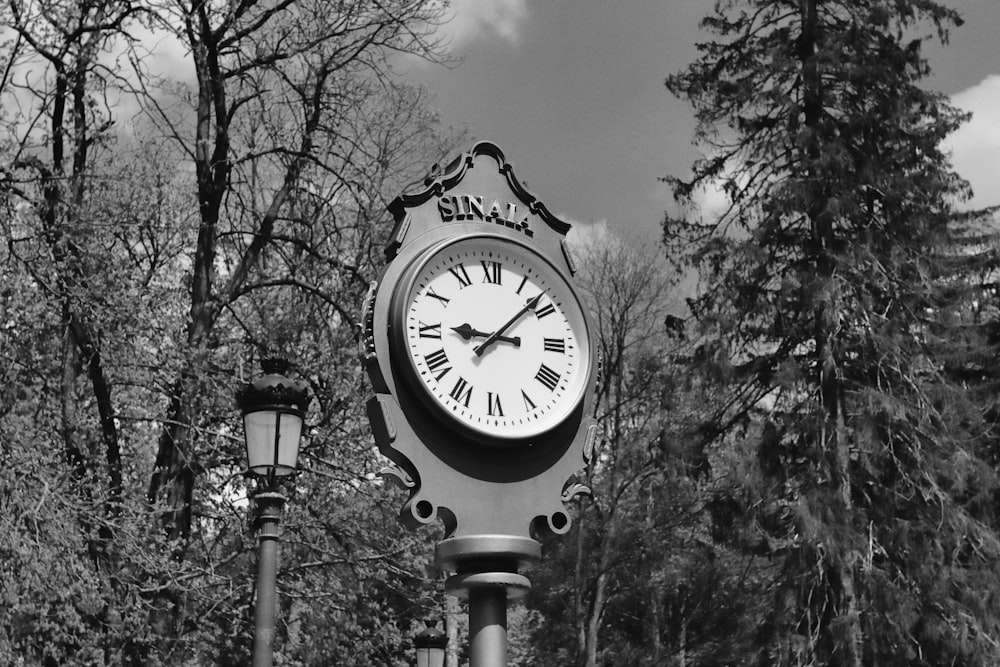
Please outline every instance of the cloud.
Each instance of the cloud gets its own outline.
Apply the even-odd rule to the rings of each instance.
[[[446,22],[439,30],[450,41],[452,48],[463,46],[485,35],[496,35],[509,42],[514,43],[518,41],[520,27],[528,16],[527,0],[451,0],[446,13]]]
[[[570,223],[572,227],[567,237],[569,244],[573,247],[578,248],[590,245],[595,245],[603,241],[612,235],[608,220],[604,219],[587,222],[588,221],[579,221],[564,217],[558,216],[562,219]]]
[[[946,140],[945,145],[952,153],[952,163],[957,172],[971,183],[974,193],[973,199],[965,204],[970,210],[1000,204],[1000,73],[989,76],[978,84],[952,96],[951,101],[956,107],[974,114],[970,120]]]
[[[711,223],[717,221],[729,210],[731,203],[729,195],[724,192],[721,180],[717,180],[697,188],[692,194],[692,203],[704,223]]]

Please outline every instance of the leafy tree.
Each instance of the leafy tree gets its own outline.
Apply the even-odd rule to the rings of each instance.
[[[773,565],[760,555],[760,533],[739,526],[730,507],[741,492],[748,451],[732,438],[711,447],[699,446],[698,433],[716,403],[716,385],[693,376],[686,367],[692,350],[671,298],[673,282],[652,244],[607,235],[581,245],[578,258],[586,297],[594,317],[602,358],[601,382],[598,389],[597,416],[604,430],[582,480],[593,490],[593,498],[579,503],[569,535],[546,545],[545,559],[532,575],[535,584],[530,603],[543,614],[535,636],[537,653],[546,664],[647,666],[664,664],[707,665],[739,661],[751,649],[758,622],[765,614],[761,600],[771,586]]]
[[[735,434],[755,441],[760,476],[746,480],[741,518],[764,529],[771,558],[780,565],[769,617],[761,626],[755,664],[991,664],[997,661],[995,601],[968,588],[970,579],[997,581],[994,522],[970,503],[966,484],[974,470],[977,492],[992,493],[998,482],[984,450],[993,448],[979,408],[960,410],[964,392],[940,366],[941,320],[947,306],[934,251],[948,244],[950,206],[967,188],[950,169],[940,141],[964,119],[942,96],[919,87],[929,70],[920,49],[928,27],[943,41],[960,16],[934,0],[736,0],[719,2],[703,24],[716,38],[700,46],[701,59],[667,80],[668,89],[693,104],[698,122],[697,138],[709,154],[695,164],[691,180],[669,179],[680,201],[691,201],[702,186],[720,185],[731,205],[716,219],[667,219],[667,244],[700,272],[703,290],[689,303],[700,328],[699,365],[727,388],[726,406],[705,423],[704,443]]]
[[[601,652],[608,611],[623,578],[627,578],[633,552],[624,546],[637,540],[644,522],[631,513],[644,506],[654,478],[660,476],[664,453],[662,407],[668,388],[664,361],[670,342],[664,334],[663,321],[667,313],[669,283],[651,249],[607,234],[581,245],[579,262],[584,293],[594,319],[603,368],[596,409],[604,434],[595,447],[583,481],[594,491],[594,499],[580,504],[571,533],[551,545],[552,553],[546,553],[543,590],[547,598],[539,602],[547,622],[539,628],[548,662],[594,666]],[[556,613],[556,606],[563,608],[570,599],[569,613]],[[556,626],[564,639],[551,641]]]
[[[667,473],[664,412],[671,387],[668,379],[671,342],[663,323],[668,315],[670,282],[653,247],[636,240],[597,238],[582,250],[583,284],[595,323],[603,377],[597,389],[596,414],[605,435],[596,443],[584,482],[594,491],[593,502],[584,501],[576,518],[574,579],[573,583],[578,665],[594,666],[600,653],[602,625],[625,571],[644,571],[633,559],[638,553],[625,545],[638,542],[649,524],[662,520],[653,507],[677,499],[664,494],[663,476]],[[651,595],[662,595],[653,585]]]
[[[47,1],[6,3],[0,12],[9,46],[0,81],[0,219],[5,242],[0,248],[0,359],[5,382],[0,407],[1,456],[13,465],[2,540],[5,607],[0,613],[0,662],[38,664],[245,664],[251,616],[253,539],[248,523],[242,447],[232,398],[235,387],[254,373],[254,361],[268,351],[295,358],[315,397],[298,489],[315,515],[291,500],[285,523],[281,639],[290,665],[326,663],[335,648],[342,664],[403,664],[409,617],[426,615],[422,563],[428,550],[385,529],[380,490],[369,490],[376,462],[360,408],[364,390],[356,354],[354,317],[388,231],[387,199],[448,147],[422,92],[391,79],[385,59],[398,50],[439,57],[426,36],[439,10],[433,3],[203,2],[128,3]],[[193,80],[162,73],[152,45],[182,46]],[[340,635],[309,630],[315,627],[344,627]]]

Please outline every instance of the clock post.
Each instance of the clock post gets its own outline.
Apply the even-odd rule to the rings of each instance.
[[[363,337],[360,350],[374,391],[366,409],[379,451],[392,462],[381,473],[409,492],[399,517],[410,528],[442,521],[445,535],[434,550],[437,565],[452,574],[446,582],[446,592],[469,600],[471,667],[505,667],[507,650],[506,604],[531,590],[524,570],[540,559],[542,537],[567,533],[572,523],[565,504],[588,489],[574,480],[589,458],[597,428],[591,415],[598,368],[594,329],[573,285],[574,266],[565,241],[570,226],[556,217],[519,182],[498,146],[480,141],[469,151],[405,191],[389,205],[397,223],[386,249],[387,265],[368,292],[362,311]]]

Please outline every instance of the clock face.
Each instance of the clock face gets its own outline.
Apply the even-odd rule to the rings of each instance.
[[[514,241],[492,236],[471,236],[432,250],[417,262],[397,299],[395,311],[404,325],[397,335],[397,350],[408,359],[400,360],[417,385],[417,389],[440,417],[456,421],[465,430],[500,441],[514,441],[534,437],[559,425],[582,401],[590,370],[588,333],[582,309],[568,283],[552,265],[534,251]]]

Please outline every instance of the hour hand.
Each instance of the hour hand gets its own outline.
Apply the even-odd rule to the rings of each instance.
[[[459,334],[464,340],[469,340],[475,337],[480,337],[484,338],[489,336],[489,333],[480,331],[472,327],[467,322],[451,329]],[[514,337],[498,336],[495,340],[502,342],[510,343],[518,347],[521,341],[520,337]]]

